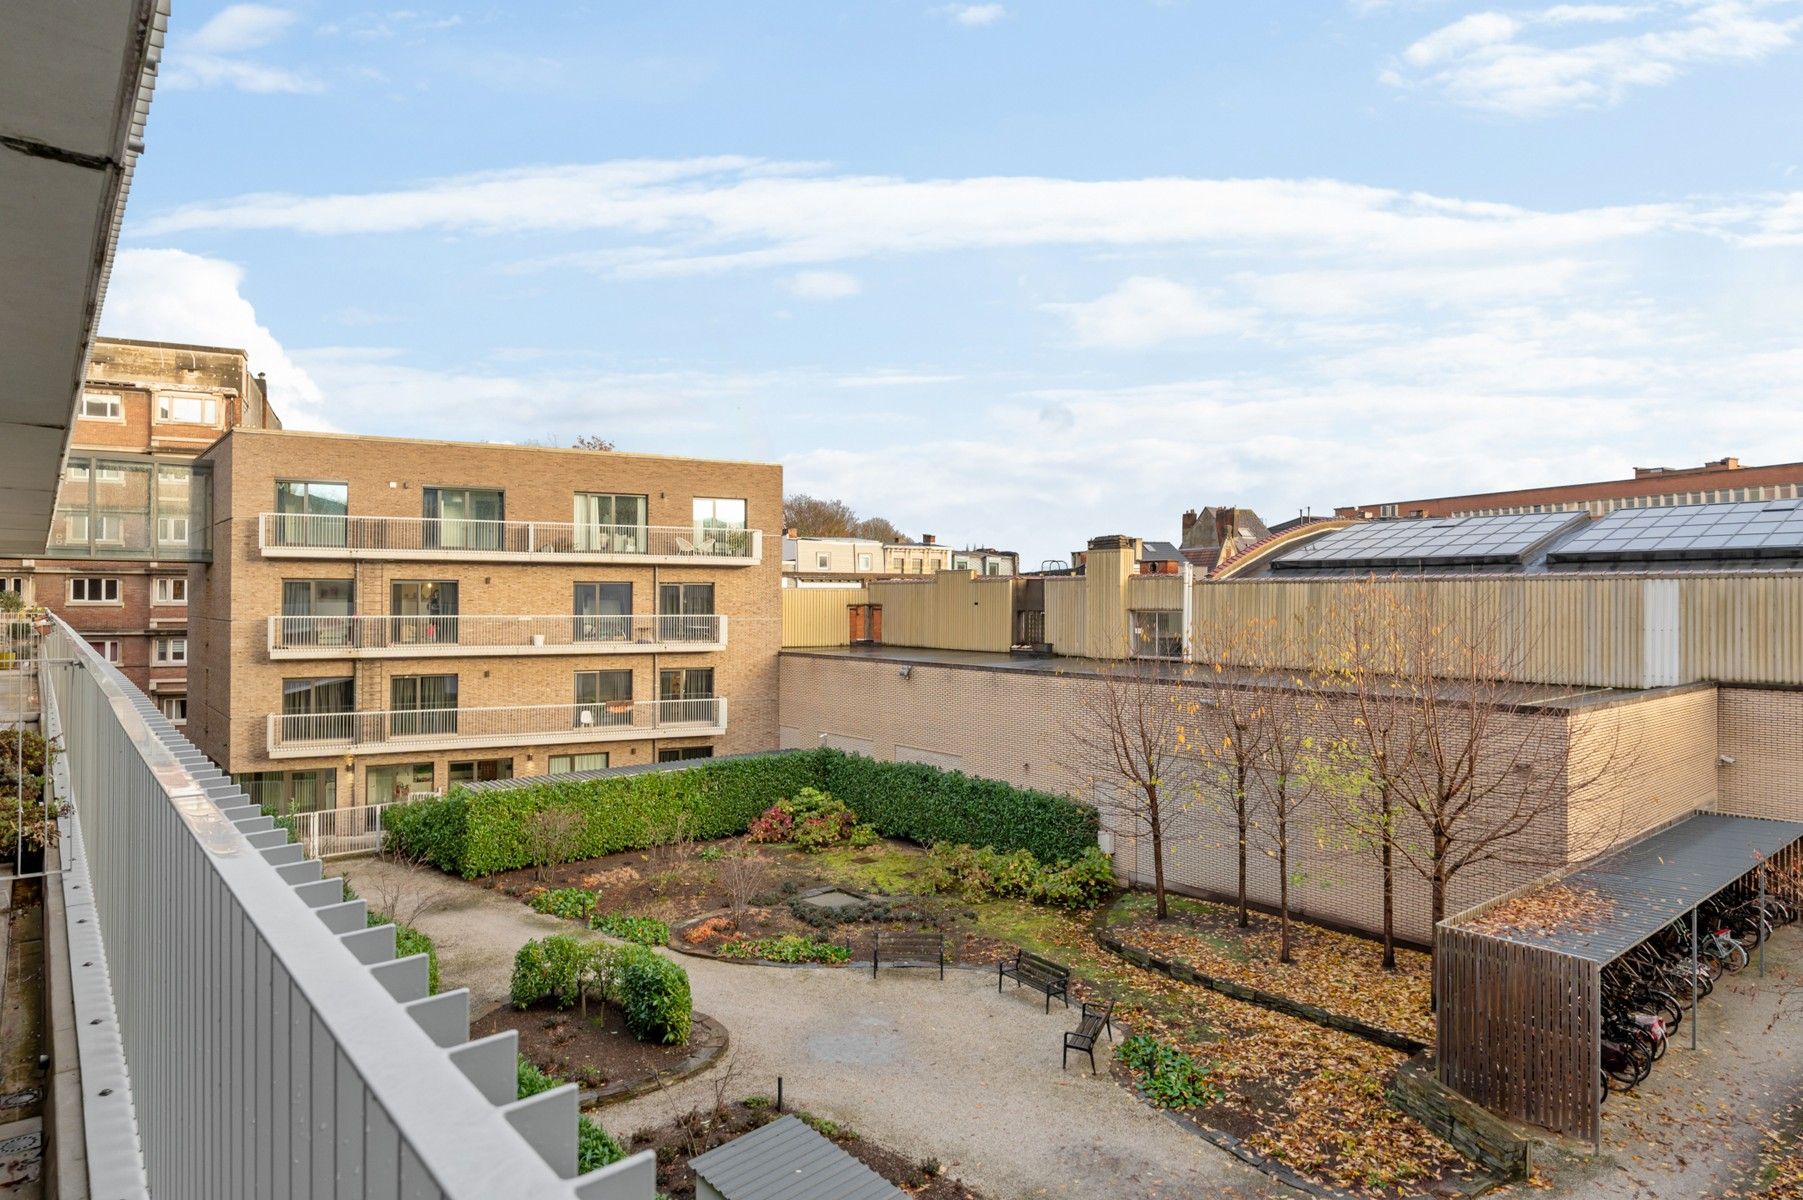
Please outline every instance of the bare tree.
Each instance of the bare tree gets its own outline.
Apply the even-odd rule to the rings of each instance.
[[[1313,796],[1314,759],[1320,747],[1312,732],[1321,701],[1307,679],[1294,676],[1266,683],[1259,702],[1249,710],[1256,742],[1260,748],[1258,785],[1251,802],[1259,817],[1251,826],[1276,864],[1278,874],[1279,962],[1287,964],[1292,961],[1292,929],[1290,916],[1291,854],[1292,837],[1300,815]]]
[[[615,442],[599,435],[585,434],[577,436],[571,444],[572,448],[599,451],[612,451],[616,449]]]
[[[579,848],[583,819],[579,813],[566,809],[543,809],[526,818],[524,830],[528,860],[533,867],[535,880],[543,881],[550,865],[573,860]]]
[[[429,885],[441,874],[435,869],[426,871],[427,861],[423,855],[387,850],[381,855],[384,859],[406,870],[398,872],[382,871],[367,881],[368,893],[365,897],[371,911],[378,913],[401,925],[416,927],[418,918],[441,907],[445,901],[444,895]]]
[[[728,853],[720,862],[719,875],[727,893],[734,928],[738,928],[752,897],[759,894],[766,886],[768,864],[762,854],[752,850],[740,849]]]
[[[889,544],[899,543],[906,540],[901,529],[887,519],[880,517],[868,517],[859,520],[854,532],[856,536]]]
[[[785,529],[792,528],[807,536],[833,537],[852,536],[857,532],[858,517],[849,505],[839,500],[817,498],[803,493],[794,493],[784,497],[783,521]]]
[[[1236,840],[1238,924],[1249,927],[1248,860],[1252,836],[1255,776],[1265,758],[1270,725],[1265,718],[1267,676],[1277,664],[1272,648],[1275,625],[1269,621],[1202,623],[1195,633],[1192,652],[1200,664],[1197,676],[1208,685],[1208,703],[1198,712],[1194,736],[1183,739],[1211,769],[1215,786],[1207,793],[1231,825]]]
[[[1180,699],[1174,687],[1181,669],[1157,660],[1137,657],[1100,664],[1097,676],[1077,681],[1078,700],[1067,722],[1068,769],[1096,784],[1096,805],[1111,820],[1106,827],[1149,842],[1152,852],[1156,914],[1160,920],[1168,916],[1164,859],[1166,833],[1179,790],[1173,786],[1184,752],[1185,730],[1198,704]]]

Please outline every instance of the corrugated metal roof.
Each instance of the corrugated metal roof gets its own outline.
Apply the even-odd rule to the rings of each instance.
[[[1569,914],[1557,922],[1533,922],[1533,927],[1484,928],[1488,923],[1507,922],[1507,902],[1458,924],[1513,942],[1554,950],[1603,965],[1626,953],[1803,836],[1803,823],[1711,813],[1699,813],[1615,852],[1550,884],[1576,893]]]
[[[904,1193],[795,1117],[790,1115],[691,1160],[693,1171],[728,1200],[905,1200]]]

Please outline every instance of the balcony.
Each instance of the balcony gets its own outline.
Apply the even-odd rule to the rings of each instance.
[[[267,756],[273,758],[328,756],[346,753],[389,753],[552,744],[557,745],[683,736],[719,736],[727,731],[727,699],[718,697],[670,700],[301,714],[270,714],[267,718]]]
[[[613,526],[550,522],[262,513],[259,520],[258,545],[263,557],[290,558],[608,563],[656,565],[752,566],[761,563],[762,535],[760,530],[692,526]]]
[[[636,654],[719,651],[727,645],[727,617],[719,615],[650,615],[597,616],[554,615],[354,616],[275,616],[268,618],[268,651],[271,659],[415,658],[465,656]]]

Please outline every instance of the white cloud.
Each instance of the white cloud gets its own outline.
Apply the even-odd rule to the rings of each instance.
[[[1519,116],[1540,116],[1566,109],[1617,105],[1631,89],[1666,85],[1697,66],[1754,63],[1792,47],[1803,22],[1796,0],[1662,0],[1649,5],[1567,4],[1515,13],[1488,11],[1467,15],[1413,42],[1380,77],[1394,86],[1433,91],[1458,104]],[[1599,24],[1617,25],[1640,20],[1642,29],[1593,40],[1559,40],[1559,31]],[[1544,31],[1532,40],[1524,35],[1534,30]]]
[[[858,277],[847,272],[827,270],[808,270],[795,273],[785,281],[785,287],[793,295],[801,299],[827,301],[852,297],[862,292],[862,284]]]
[[[1138,275],[1123,282],[1117,289],[1092,301],[1077,303],[1054,303],[1041,306],[1068,319],[1077,345],[1115,349],[1140,349],[1168,342],[1189,341],[1212,336],[1244,333],[1252,327],[1247,313],[1226,309],[1196,290],[1170,279]]]
[[[991,25],[1000,20],[1005,14],[1004,5],[999,3],[980,3],[978,4],[951,4],[941,7],[938,11],[948,16],[957,24],[968,27],[979,27]]]
[[[287,33],[297,18],[292,11],[259,4],[236,4],[219,11],[192,35],[172,38],[159,85],[180,90],[228,88],[255,93],[298,93],[322,90],[320,83],[300,73],[244,57],[247,52],[267,48]]]
[[[122,249],[117,255],[100,324],[103,335],[232,347],[247,351],[252,370],[267,373],[272,402],[285,425],[296,428],[331,428],[324,394],[307,371],[297,364],[271,330],[259,320],[253,306],[243,293],[244,271],[233,263],[174,249]]]

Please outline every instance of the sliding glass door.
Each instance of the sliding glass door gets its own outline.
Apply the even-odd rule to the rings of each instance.
[[[459,584],[454,581],[398,581],[391,584],[389,645],[422,644],[457,644],[458,638]]]
[[[428,520],[425,542],[426,548],[495,550],[503,546],[504,492],[495,489],[447,488],[424,488],[424,515]]]
[[[576,493],[574,500],[575,543],[578,550],[602,553],[644,553],[648,548],[646,537],[648,497],[640,495],[593,493]]]
[[[575,583],[573,598],[573,638],[578,641],[626,641],[631,639],[632,584],[628,583]]]
[[[390,737],[441,735],[457,733],[457,717],[458,678],[455,674],[443,675],[398,676],[391,679]]]
[[[573,717],[573,724],[578,727],[632,725],[633,720],[632,675],[631,670],[608,670],[604,671],[580,671],[575,674],[575,703],[577,707]]]

